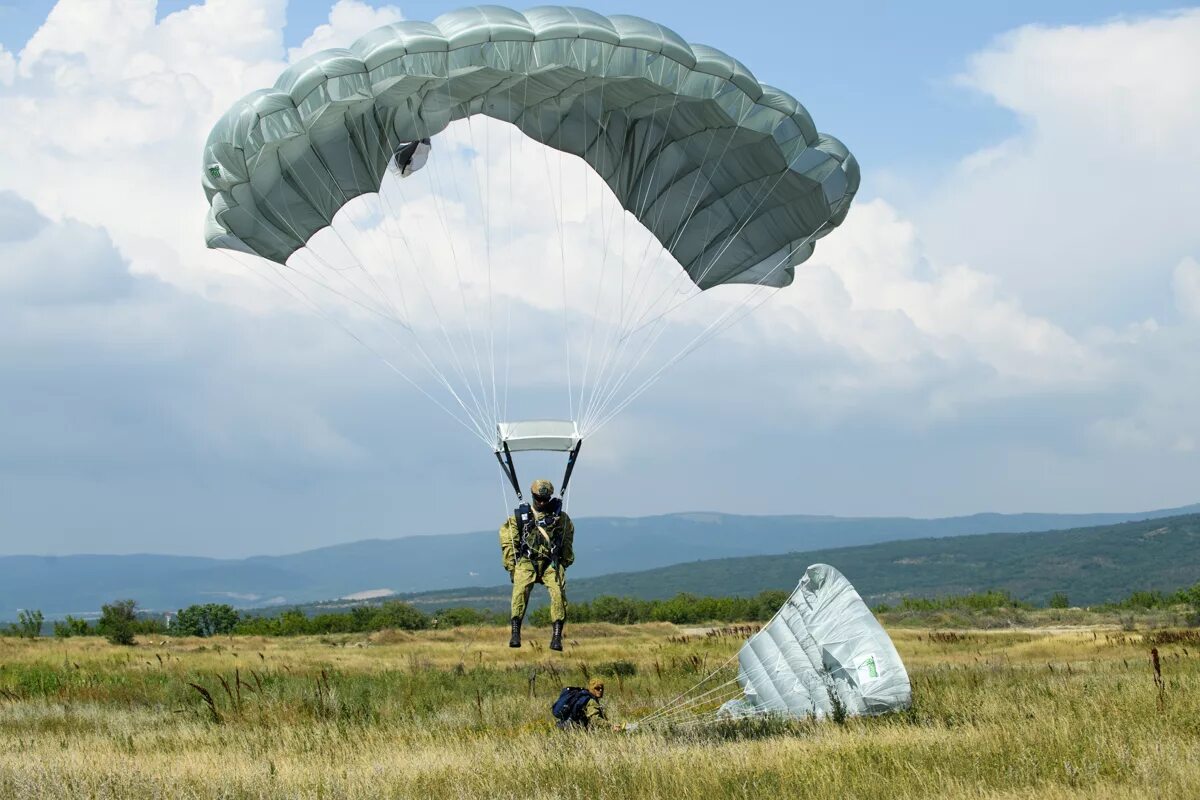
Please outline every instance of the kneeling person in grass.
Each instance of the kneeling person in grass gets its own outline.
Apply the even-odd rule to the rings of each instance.
[[[552,713],[559,728],[564,730],[576,728],[589,729],[594,721],[607,719],[604,709],[600,702],[604,694],[604,683],[598,677],[590,681],[586,689],[579,687],[565,687],[552,707]]]

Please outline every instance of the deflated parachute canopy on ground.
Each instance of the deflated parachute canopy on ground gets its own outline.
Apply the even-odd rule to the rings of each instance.
[[[840,715],[873,715],[906,709],[911,705],[911,689],[908,674],[893,643],[849,581],[836,568],[823,564],[808,566],[798,586],[772,619],[749,639],[737,653],[682,694],[676,696],[640,721],[638,725],[699,726],[714,724],[724,720],[761,717],[820,718]],[[728,677],[735,660],[737,665],[736,676]]]
[[[725,703],[717,713],[724,718],[773,713],[821,718],[835,713],[837,705],[848,715],[870,715],[905,709],[911,704],[911,689],[907,672],[893,643],[849,581],[837,570],[823,563],[809,566],[795,591],[768,625],[749,639],[738,653],[738,682],[745,696]]]

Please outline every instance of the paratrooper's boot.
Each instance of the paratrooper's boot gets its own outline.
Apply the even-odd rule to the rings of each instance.
[[[519,648],[521,645],[521,635],[522,619],[519,617],[513,617],[511,620],[511,635],[509,643],[509,646],[513,648]]]
[[[550,650],[563,651],[562,640],[562,636],[564,624],[564,620],[558,620],[553,622],[552,635],[549,646]]]

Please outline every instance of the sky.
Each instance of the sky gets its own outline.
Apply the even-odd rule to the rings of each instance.
[[[676,365],[585,445],[570,495],[573,515],[641,515],[699,509],[735,513],[939,516],[987,511],[1133,511],[1190,504],[1200,499],[1200,226],[1200,9],[1166,3],[1083,2],[790,4],[642,3],[635,12],[737,56],[760,78],[799,97],[821,129],[844,141],[863,167],[863,184],[845,224],[821,241],[790,287]],[[0,555],[155,552],[229,557],[294,551],[364,538],[477,530],[496,526],[506,509],[495,460],[462,426],[335,324],[307,312],[250,265],[204,248],[200,156],[210,127],[239,96],[270,84],[289,63],[398,19],[431,20],[457,4],[183,0],[0,1],[0,406]],[[506,203],[490,212],[509,227],[497,246],[518,315],[513,405],[533,409],[548,395],[545,344],[559,340],[533,285],[529,255],[602,248],[612,238],[595,184],[570,171],[559,194],[533,168],[511,178]],[[461,224],[464,254],[490,247],[469,204],[453,202],[426,168],[402,208],[431,263],[450,264],[437,224]],[[477,145],[456,128],[435,151],[466,184]],[[663,342],[685,341],[707,312],[701,299],[670,320]],[[560,457],[520,461],[523,478],[561,469]],[[631,8],[603,1],[591,7],[611,15]]]

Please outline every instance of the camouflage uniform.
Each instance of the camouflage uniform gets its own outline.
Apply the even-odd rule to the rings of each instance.
[[[588,701],[584,710],[585,720],[586,718],[585,726],[590,727],[596,718],[603,719],[607,719],[604,710],[597,697],[593,696]]]
[[[516,619],[523,619],[534,583],[546,585],[550,597],[552,621],[564,620],[566,615],[565,571],[573,562],[573,523],[565,511],[559,511],[557,519],[548,528],[541,525],[548,512],[533,508],[533,514],[538,526],[528,538],[529,558],[521,555],[521,535],[514,517],[510,516],[499,530],[499,536],[504,568],[512,578],[511,616]],[[557,565],[551,565],[551,550],[554,542],[560,542]]]

